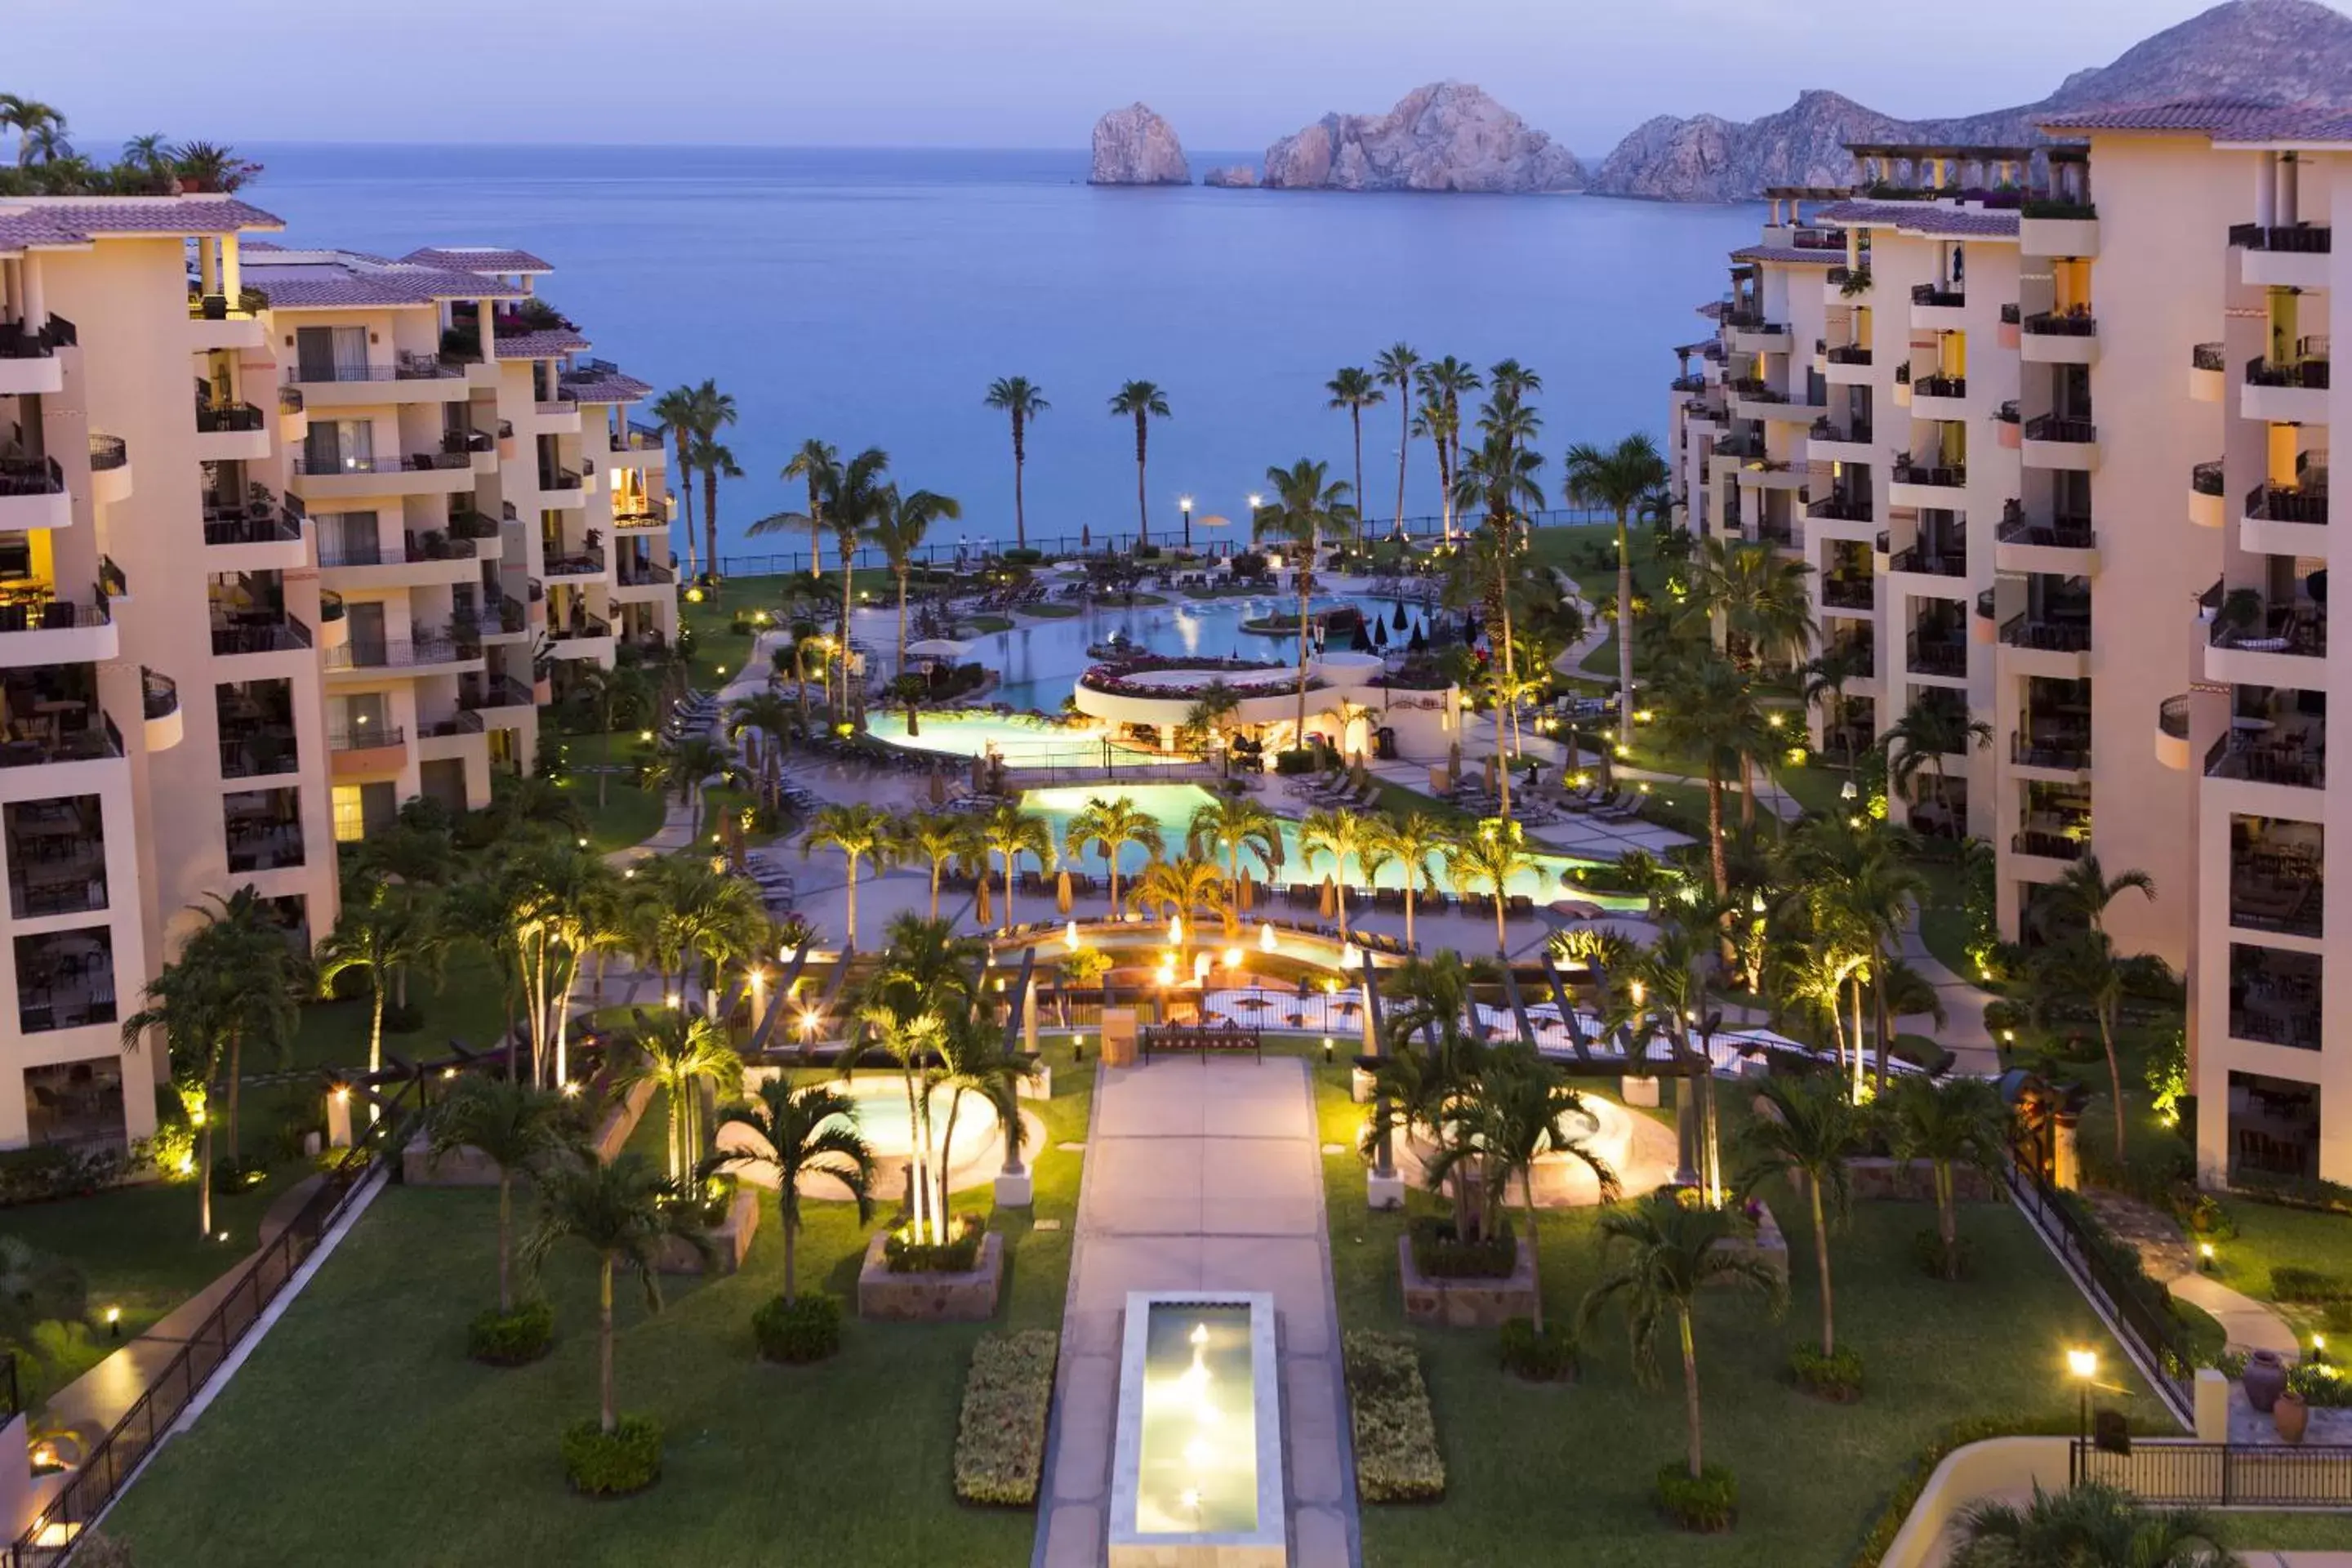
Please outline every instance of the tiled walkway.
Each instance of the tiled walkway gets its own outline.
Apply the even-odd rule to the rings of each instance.
[[[1251,1062],[1171,1058],[1143,1067],[1099,1068],[1064,1327],[1054,1426],[1034,1560],[1039,1568],[1092,1568],[1105,1560],[1122,1312],[1129,1291],[1233,1289],[1270,1292],[1276,1301],[1291,1562],[1299,1568],[1350,1568],[1360,1557],[1312,1088],[1303,1061],[1292,1058]]]

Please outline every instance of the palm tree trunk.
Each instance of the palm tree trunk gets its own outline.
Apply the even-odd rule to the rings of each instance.
[[[1680,1345],[1683,1361],[1688,1447],[1687,1458],[1690,1477],[1696,1480],[1703,1475],[1703,1450],[1698,1375],[1696,1360],[1691,1308],[1687,1304],[1678,1307]]]
[[[2111,1008],[2103,1003],[2096,1009],[2104,1050],[2109,1070],[2116,1137],[2115,1148],[2118,1163],[2122,1162],[2126,1145],[2126,1130],[2124,1094],[2121,1083],[2119,1064],[2115,1045]]]
[[[1406,498],[1407,457],[1410,446],[1411,402],[1406,386],[1401,385],[1399,391],[1401,423],[1400,444],[1398,451],[1398,478],[1394,532],[1399,538],[1405,534],[1403,510]]]
[[[1296,749],[1304,750],[1307,745],[1307,696],[1308,674],[1308,616],[1311,600],[1311,580],[1309,568],[1314,555],[1314,546],[1309,544],[1307,564],[1302,564],[1297,574],[1299,602],[1299,621],[1297,634],[1298,684],[1297,731],[1293,745]]]
[[[1106,846],[1108,872],[1109,901],[1109,918],[1115,921],[1118,918],[1120,907],[1118,859],[1118,850],[1116,847]]]
[[[1937,1161],[1933,1166],[1938,1216],[1938,1231],[1943,1251],[1943,1269],[1947,1279],[1958,1278],[1956,1193],[1952,1168],[1948,1161]]]
[[[1136,415],[1139,517],[1139,547],[1149,543],[1148,506],[1146,489],[1146,468],[1148,438],[1146,412],[1139,410]]]
[[[231,1032],[230,1040],[228,1099],[228,1129],[231,1158],[236,1161],[241,1157],[240,1121],[242,1028]],[[2112,1062],[2113,1054],[2111,1047],[2109,1054]]]
[[[499,1312],[502,1318],[513,1312],[510,1274],[511,1194],[512,1182],[509,1173],[501,1166],[499,1182],[498,1249],[498,1294]]]
[[[847,945],[854,950],[857,942],[857,862],[855,857],[847,860],[846,903]]]
[[[1503,883],[1498,878],[1494,885],[1494,907],[1497,942],[1498,956],[1507,956],[1507,946],[1505,928]]]
[[[1024,418],[1016,408],[1013,419],[1013,436],[1015,462],[1016,548],[1025,550],[1025,512],[1024,492],[1024,472],[1025,461]]]
[[[1720,769],[1714,753],[1710,751],[1707,779],[1708,826],[1710,865],[1717,900],[1728,900],[1727,861],[1725,848]]]
[[[1822,1297],[1822,1353],[1825,1359],[1834,1354],[1833,1310],[1830,1254],[1821,1181],[1817,1175],[1809,1178],[1807,1184],[1810,1190],[1819,1280]]]
[[[717,530],[717,493],[719,475],[718,468],[713,464],[703,470],[705,502],[704,524],[706,542],[706,566],[711,582],[713,604],[718,603],[719,576]]]
[[[1633,597],[1627,512],[1622,506],[1617,512],[1618,577],[1616,615],[1619,643],[1619,742],[1630,748],[1633,739]]]
[[[614,1399],[614,1338],[613,1310],[613,1261],[609,1255],[599,1258],[599,1353],[601,1431],[608,1435],[614,1433],[617,1426]]]
[[[907,613],[910,564],[900,564],[895,567],[898,592],[897,638],[897,674],[904,675],[907,654]],[[909,718],[911,726],[913,717],[910,710]]]
[[[200,1237],[209,1238],[213,1234],[212,1174],[215,1160],[212,1118],[207,1114],[201,1131],[199,1156]],[[207,1092],[204,1100],[210,1100]]]
[[[1499,810],[1502,817],[1508,820],[1511,816],[1510,787],[1511,762],[1506,751],[1504,705],[1498,693],[1495,710],[1494,724],[1499,792]]]
[[[1416,893],[1416,879],[1408,866],[1405,880],[1404,922],[1406,945],[1411,948],[1415,946],[1414,929]]]
[[[1003,856],[1003,908],[1001,932],[1009,935],[1013,921],[1014,855],[1008,850]]]
[[[383,1022],[386,998],[380,970],[371,969],[373,994],[369,1064],[371,1082],[381,1070]],[[381,1107],[372,1097],[369,1102],[369,1119],[372,1124],[381,1117]]]
[[[1526,1192],[1526,1211],[1530,1253],[1538,1265],[1534,1272],[1531,1309],[1531,1321],[1539,1340],[1544,1331],[1543,1303],[1540,1273],[1540,1252],[1538,1231],[1538,1213],[1533,1181],[1533,1166],[1531,1162],[1525,1173]]]
[[[696,541],[693,514],[693,469],[687,462],[689,434],[686,426],[678,426],[672,428],[677,448],[677,464],[674,473],[678,479],[674,488],[682,502],[684,536],[688,553],[688,574],[689,581],[696,575]]]
[[[939,908],[941,886],[942,862],[934,860],[930,879],[929,918],[935,921],[939,919]]]
[[[1874,952],[1873,967],[1874,1008],[1876,1029],[1876,1058],[1874,1079],[1875,1093],[1883,1098],[1885,1093],[1893,1020],[1889,1015],[1886,970],[1892,965]]]
[[[1356,531],[1357,542],[1360,546],[1364,542],[1364,530],[1361,510],[1363,500],[1363,482],[1360,405],[1351,405],[1350,409],[1354,458],[1354,497],[1359,509],[1358,526]]]
[[[798,1225],[793,1194],[782,1199],[784,1205],[781,1223],[783,1236],[783,1295],[788,1303],[796,1300],[796,1236]]]

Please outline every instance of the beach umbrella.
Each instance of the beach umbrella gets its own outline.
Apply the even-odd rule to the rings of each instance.
[[[1071,913],[1073,900],[1072,882],[1070,873],[1066,868],[1057,873],[1056,881],[1055,902],[1057,912],[1066,917]]]
[[[914,642],[908,645],[906,651],[910,658],[961,658],[970,652],[971,645],[942,637]]]
[[[929,796],[931,804],[934,807],[943,806],[947,798],[947,788],[944,774],[934,771],[929,776]]]
[[[1091,536],[1090,524],[1082,524],[1082,530],[1081,540],[1082,551],[1091,551]]]
[[[993,923],[994,919],[992,904],[990,879],[984,867],[978,881],[978,894],[975,919],[981,926],[985,927]]]
[[[1337,897],[1336,885],[1331,875],[1328,874],[1322,882],[1318,901],[1318,914],[1321,919],[1329,920],[1335,916]]]
[[[1499,767],[1497,755],[1490,752],[1486,759],[1486,785],[1490,794],[1497,791]]]
[[[1373,645],[1370,635],[1364,623],[1360,621],[1356,626],[1350,645],[1351,651],[1361,652],[1371,651]]]
[[[1426,650],[1427,641],[1423,627],[1417,625],[1412,631],[1407,646],[1410,652],[1421,652]]]
[[[1399,600],[1392,603],[1389,622],[1391,628],[1401,633],[1407,629],[1408,620],[1402,601]]]

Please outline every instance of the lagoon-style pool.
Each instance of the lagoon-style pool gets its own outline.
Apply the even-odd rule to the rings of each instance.
[[[1013,769],[1056,768],[1156,767],[1189,763],[1195,759],[1117,740],[1107,742],[1098,733],[1022,715],[999,715],[982,710],[954,710],[922,713],[916,734],[908,735],[904,712],[875,710],[868,717],[868,731],[876,739],[905,749],[970,757],[995,753]]]

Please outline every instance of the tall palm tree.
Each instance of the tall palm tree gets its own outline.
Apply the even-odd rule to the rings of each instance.
[[[1956,1523],[1957,1541],[1945,1561],[1953,1568],[2243,1568],[2242,1560],[2224,1547],[2222,1521],[2200,1509],[2149,1509],[2126,1491],[2102,1482],[2084,1481],[2062,1491],[2046,1492],[2038,1484],[2025,1506],[1993,1499],[1979,1500],[1963,1508]]]
[[[822,542],[824,525],[824,497],[839,480],[841,468],[837,448],[819,438],[805,438],[780,472],[783,480],[803,480],[808,496],[805,514],[778,513],[751,523],[749,532],[756,536],[779,531],[787,527],[807,526],[810,539],[809,576],[817,578],[823,574]]]
[[[124,163],[154,177],[166,176],[171,169],[169,138],[161,132],[136,135],[125,141],[122,149],[122,160]],[[5,109],[0,109],[0,115],[5,115]]]
[[[645,785],[665,795],[675,793],[682,807],[697,812],[709,779],[730,777],[735,770],[735,758],[723,743],[707,735],[691,734],[655,753],[646,765],[642,775]]]
[[[956,500],[922,489],[902,496],[894,485],[887,489],[885,506],[868,526],[867,538],[882,552],[898,588],[897,644],[897,671],[905,672],[908,586],[917,553],[923,546],[930,526],[939,520],[960,520],[962,509]]]
[[[1109,798],[1095,797],[1072,816],[1066,828],[1065,846],[1070,859],[1082,862],[1089,847],[1098,848],[1106,858],[1108,876],[1108,912],[1115,920],[1121,904],[1119,890],[1119,859],[1124,849],[1130,845],[1142,847],[1152,858],[1165,852],[1164,837],[1157,818],[1138,807],[1130,795]]]
[[[1430,436],[1438,449],[1444,538],[1450,543],[1454,535],[1454,489],[1461,466],[1462,398],[1483,384],[1476,369],[1455,356],[1448,355],[1418,367],[1415,376],[1422,405],[1419,416],[1423,434]]]
[[[1148,380],[1129,380],[1109,401],[1109,413],[1116,417],[1128,417],[1133,420],[1137,467],[1139,531],[1138,547],[1150,544],[1146,482],[1149,419],[1171,416],[1171,410],[1164,390]]]
[[[2126,1104],[2116,1037],[2130,961],[2118,954],[2112,938],[2103,931],[2084,929],[2038,950],[2031,962],[2027,975],[2030,1004],[2038,1023],[2053,1007],[2088,1007],[2096,1024],[2109,1072],[2116,1151],[2119,1159],[2127,1146]]]
[[[1024,494],[1024,476],[1025,466],[1025,438],[1027,426],[1050,407],[1040,388],[1022,375],[993,380],[985,397],[985,406],[1009,414],[1015,469],[1016,546],[1025,550],[1025,509]]]
[[[15,129],[18,136],[16,163],[20,169],[31,165],[37,151],[58,148],[68,122],[64,114],[51,105],[13,94],[0,94],[0,128]]]
[[[834,848],[844,856],[846,879],[846,945],[854,950],[857,944],[857,891],[861,865],[870,859],[879,869],[895,859],[896,843],[892,817],[879,807],[862,803],[824,806],[814,814],[810,830],[803,840],[803,858],[819,848]]]
[[[1633,585],[1629,530],[1632,514],[1650,493],[1670,480],[1670,470],[1648,434],[1636,433],[1606,448],[1582,443],[1570,447],[1566,458],[1568,494],[1580,504],[1605,508],[1614,513],[1618,560],[1617,628],[1619,642],[1619,743],[1631,746],[1633,700]]]
[[[762,798],[774,805],[781,784],[781,755],[786,738],[796,726],[793,709],[773,689],[761,689],[730,703],[724,712],[723,731],[729,741],[741,748]]]
[[[719,479],[741,478],[743,472],[730,448],[709,436],[698,435],[688,451],[689,461],[701,476],[704,500],[705,570],[715,591],[719,578],[718,546],[718,500]]]
[[[1507,713],[1515,719],[1520,694],[1512,618],[1517,585],[1524,575],[1525,547],[1521,507],[1542,505],[1543,497],[1531,476],[1541,468],[1536,453],[1511,449],[1498,438],[1492,438],[1470,459],[1457,478],[1457,500],[1465,506],[1482,500],[1488,508],[1487,525],[1475,531],[1455,555],[1447,594],[1455,604],[1481,604],[1496,631],[1490,666],[1494,675],[1496,754],[1502,763],[1499,779],[1501,815],[1510,815],[1508,761],[1504,740]]]
[[[291,945],[268,903],[249,882],[226,896],[210,893],[199,908],[205,920],[183,948],[183,960],[210,971],[227,990],[222,1016],[226,1031],[227,1126],[231,1159],[240,1155],[240,1106],[244,1056],[248,1047],[266,1055],[277,1067],[289,1067],[300,1017],[296,999],[304,994],[301,956]]]
[[[673,1189],[638,1154],[624,1153],[610,1164],[592,1161],[550,1167],[540,1184],[542,1208],[536,1227],[523,1245],[527,1268],[536,1276],[554,1249],[567,1240],[585,1246],[597,1258],[598,1284],[599,1429],[609,1436],[618,1427],[614,1399],[613,1289],[615,1271],[625,1268],[641,1283],[647,1310],[658,1311],[662,1304],[656,1268],[667,1240],[680,1236],[698,1249],[708,1246],[683,1206],[667,1202]]]
[[[428,1161],[434,1163],[461,1151],[472,1151],[497,1168],[499,1195],[497,1241],[498,1313],[504,1318],[515,1310],[511,1279],[513,1182],[518,1175],[541,1173],[556,1163],[587,1158],[572,1105],[560,1093],[480,1073],[461,1075],[427,1118]]]
[[[1492,889],[1498,955],[1508,952],[1505,923],[1506,887],[1512,878],[1534,868],[1535,862],[1526,849],[1523,826],[1514,819],[1497,818],[1482,821],[1475,830],[1464,833],[1444,850],[1448,876],[1457,889],[1472,889],[1483,882]]]
[[[1905,1161],[1925,1160],[1930,1163],[1946,1277],[1956,1277],[1958,1266],[1955,1173],[1961,1166],[1987,1173],[1996,1170],[2006,1154],[2007,1111],[1992,1086],[1981,1079],[1956,1079],[1940,1084],[1922,1075],[1900,1081],[1890,1097],[1888,1128],[1895,1156]]]
[[[1197,917],[1203,914],[1216,915],[1230,928],[1234,913],[1222,870],[1214,862],[1187,855],[1174,859],[1156,858],[1144,868],[1126,894],[1129,905],[1148,911],[1163,911],[1181,918],[1188,929],[1196,929]]]
[[[319,948],[314,960],[319,995],[330,995],[335,980],[345,972],[361,971],[366,975],[371,992],[368,1068],[371,1077],[382,1070],[383,1022],[395,978],[413,971],[430,976],[436,974],[447,940],[438,917],[438,901],[430,889],[379,880],[362,889],[355,884],[346,895],[335,928]],[[371,1101],[371,1121],[379,1109]]]
[[[1244,853],[1255,860],[1262,879],[1271,879],[1283,858],[1279,819],[1251,795],[1221,795],[1197,807],[1188,825],[1187,852],[1199,857],[1221,850],[1227,858],[1227,871],[1237,905]]]
[[[1424,812],[1391,813],[1373,820],[1373,839],[1380,853],[1399,862],[1404,879],[1404,939],[1408,948],[1415,947],[1415,910],[1420,890],[1432,879],[1433,864],[1454,845],[1454,836],[1443,823]]]
[[[924,812],[904,819],[898,829],[899,849],[903,859],[926,861],[929,868],[929,920],[938,921],[942,879],[949,865],[973,860],[985,853],[976,825],[965,815],[954,812]]]
[[[1603,1209],[1597,1223],[1604,1259],[1611,1267],[1584,1297],[1580,1317],[1588,1327],[1610,1300],[1623,1300],[1635,1373],[1645,1382],[1655,1382],[1659,1333],[1671,1323],[1679,1342],[1683,1372],[1689,1476],[1696,1480],[1704,1475],[1702,1413],[1692,1316],[1700,1292],[1711,1286],[1728,1283],[1755,1291],[1776,1317],[1785,1307],[1785,1285],[1759,1258],[1727,1246],[1738,1222],[1731,1212],[1716,1206],[1685,1206],[1672,1191],[1660,1190],[1632,1205]]]
[[[1348,861],[1355,859],[1361,873],[1365,858],[1380,846],[1379,837],[1373,820],[1350,811],[1333,809],[1311,810],[1301,822],[1298,834],[1301,854],[1310,873],[1318,857],[1328,856],[1332,862],[1339,930],[1343,944],[1348,936],[1347,893],[1349,882]]]
[[[1946,756],[1989,749],[1994,737],[1990,722],[1973,717],[1964,701],[1944,701],[1923,691],[1914,699],[1900,719],[1879,738],[1888,755],[1887,777],[1891,791],[1906,792],[1923,769],[1933,778],[1935,802],[1958,836],[1965,837],[1965,824],[1953,824],[1947,792]]]
[[[781,1074],[761,1081],[755,1102],[731,1103],[719,1111],[718,1127],[741,1127],[752,1141],[747,1150],[716,1152],[706,1163],[706,1169],[740,1171],[766,1166],[776,1173],[783,1242],[783,1298],[796,1300],[796,1239],[801,1222],[800,1199],[802,1184],[811,1175],[825,1175],[842,1184],[856,1203],[859,1226],[868,1224],[877,1163],[871,1148],[857,1130],[855,1100],[829,1085],[814,1083],[796,1087]]]
[[[1709,626],[1719,616],[1725,632],[1726,650],[1743,669],[1780,665],[1797,667],[1818,638],[1818,631],[1807,580],[1814,572],[1810,563],[1788,559],[1771,547],[1734,539],[1710,538],[1702,541],[1692,566],[1685,615],[1696,625]]]
[[[1320,542],[1327,532],[1349,527],[1355,512],[1347,483],[1326,481],[1328,464],[1302,458],[1286,470],[1270,466],[1265,474],[1274,499],[1257,508],[1252,521],[1255,539],[1278,541],[1299,563],[1293,575],[1298,599],[1297,657],[1297,716],[1293,749],[1303,749],[1307,742],[1307,695],[1308,679],[1309,623],[1314,568]]]
[[[199,1205],[199,1237],[212,1237],[212,1190],[216,1117],[212,1114],[214,1084],[218,1077],[234,998],[228,977],[184,957],[163,965],[143,988],[142,1005],[121,1023],[121,1047],[126,1054],[137,1049],[151,1030],[163,1035],[175,1082],[196,1133],[196,1184]]]
[[[1659,685],[1658,727],[1663,743],[1676,752],[1702,756],[1706,769],[1710,862],[1717,899],[1728,900],[1730,888],[1726,854],[1723,795],[1727,768],[1744,769],[1748,758],[1769,753],[1772,734],[1757,698],[1753,680],[1710,647],[1669,665]]]
[[[1489,392],[1498,398],[1523,403],[1528,394],[1543,390],[1543,381],[1540,374],[1513,358],[1505,358],[1488,368],[1486,382]]]
[[[2156,895],[2155,880],[2146,872],[2134,868],[2108,879],[2096,854],[2086,852],[2054,882],[2044,889],[2036,907],[2037,928],[2046,936],[2057,936],[2069,930],[2085,929],[2105,934],[2106,912],[2125,891],[2135,891],[2152,901]]]
[[[1790,871],[1810,912],[1816,932],[1867,954],[1866,965],[1853,975],[1856,1048],[1853,1066],[1857,1097],[1863,1071],[1859,990],[1864,973],[1869,976],[1875,997],[1877,1055],[1874,1084],[1884,1092],[1892,1033],[1887,981],[1895,952],[1928,886],[1911,860],[1916,840],[1904,829],[1864,816],[1832,816],[1809,819],[1791,839]]]
[[[1397,453],[1397,498],[1393,531],[1399,536],[1402,536],[1406,487],[1407,458],[1413,409],[1412,389],[1422,357],[1410,345],[1401,342],[1381,352],[1375,363],[1375,377],[1381,386],[1394,389],[1400,412],[1400,442]]]
[[[1001,805],[981,823],[981,832],[988,852],[1002,858],[1003,895],[1001,930],[1009,933],[1013,923],[1015,873],[1018,861],[1024,856],[1034,856],[1042,870],[1052,863],[1055,852],[1050,826],[1041,815],[1023,810],[1017,804],[1009,801]]]
[[[1865,1131],[1863,1112],[1834,1081],[1823,1079],[1769,1078],[1761,1082],[1759,1094],[1771,1110],[1750,1120],[1739,1138],[1753,1164],[1741,1184],[1751,1189],[1767,1176],[1780,1176],[1801,1186],[1809,1196],[1821,1298],[1821,1353],[1825,1359],[1835,1353],[1833,1299],[1829,1226],[1843,1219],[1853,1198],[1848,1160],[1862,1149]]]
[[[1361,422],[1363,410],[1385,401],[1385,395],[1374,374],[1360,367],[1342,367],[1325,386],[1330,396],[1328,407],[1346,410],[1350,417],[1354,464],[1352,494],[1360,499],[1364,494]],[[1359,517],[1359,543],[1362,542],[1360,510]]]
[[[589,660],[574,664],[575,689],[583,693],[599,732],[609,736],[624,726],[649,718],[656,703],[656,691],[652,679],[641,665],[617,665],[608,669]],[[597,771],[597,802],[600,811],[606,805],[610,768],[601,766]]]
[[[701,415],[695,387],[681,384],[660,395],[649,406],[649,412],[670,434],[675,444],[675,488],[682,501],[682,514],[689,578],[696,576],[696,535],[694,527],[692,481],[695,471],[688,454],[700,427]]]
[[[978,1097],[993,1115],[1005,1151],[1003,1170],[1017,1173],[1028,1132],[1019,1110],[1019,1088],[1034,1077],[1033,1064],[1005,1045],[1005,1030],[987,1015],[952,1009],[944,1015],[937,1041],[938,1059],[937,1085],[948,1091],[948,1110],[929,1173],[936,1190],[936,1209],[943,1220],[950,1216],[950,1192],[956,1126],[966,1097]]]
[[[694,1016],[678,1008],[634,1009],[635,1058],[615,1075],[616,1088],[651,1083],[667,1100],[667,1171],[671,1182],[682,1184],[700,1163],[706,1141],[701,1127],[701,1091],[706,1085],[729,1097],[741,1089],[743,1065],[720,1026],[706,1016]]]
[[[1802,667],[1802,700],[1808,707],[1822,706],[1824,710],[1827,725],[1845,737],[1848,686],[1868,678],[1873,663],[1857,645],[1840,643],[1828,646]],[[1846,736],[1841,749],[1843,753],[1843,764],[1850,773],[1855,763],[1850,736]]]

